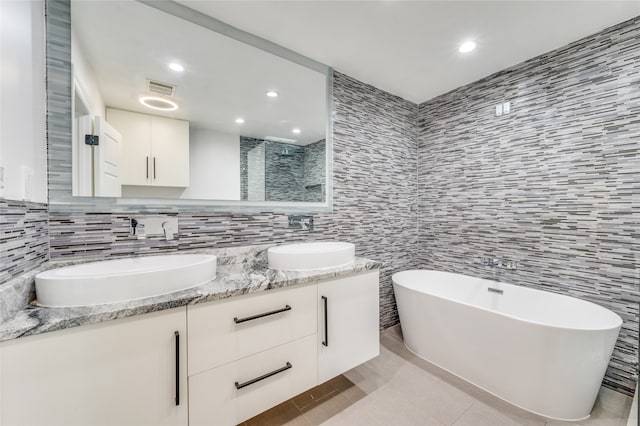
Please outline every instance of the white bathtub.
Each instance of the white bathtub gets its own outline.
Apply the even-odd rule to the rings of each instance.
[[[420,357],[521,408],[549,418],[565,420],[580,420],[588,417],[595,401],[622,323],[618,315],[596,304],[563,295],[446,272],[423,270],[411,270],[393,274],[394,290],[406,347]],[[489,287],[503,290],[502,294],[487,291]]]

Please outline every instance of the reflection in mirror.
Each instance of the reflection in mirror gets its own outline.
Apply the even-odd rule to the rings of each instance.
[[[136,1],[72,1],[73,135],[73,195],[198,200],[229,200],[303,202],[323,202],[326,198],[327,75],[197,25]]]

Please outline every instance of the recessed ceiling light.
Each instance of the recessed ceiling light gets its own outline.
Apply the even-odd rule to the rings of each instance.
[[[242,118],[237,118],[235,121],[235,123],[240,124],[242,124],[246,121]]]
[[[150,108],[157,110],[166,111],[170,111],[178,109],[178,105],[174,102],[167,99],[153,96],[143,96],[138,99],[142,104]]]
[[[476,48],[476,43],[472,41],[469,41],[462,43],[459,48],[459,52],[463,53],[467,53],[470,52]]]
[[[183,72],[184,70],[184,66],[181,65],[181,64],[173,62],[174,63],[170,63],[169,66],[172,70],[179,72]]]
[[[265,94],[269,97],[274,98],[278,97],[278,92],[272,91],[265,92],[267,93]]]
[[[295,134],[300,134],[301,132],[302,131],[298,128],[295,128],[291,131]]]

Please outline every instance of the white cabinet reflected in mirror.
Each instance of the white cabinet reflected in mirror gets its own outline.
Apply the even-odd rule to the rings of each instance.
[[[72,195],[84,197],[130,197],[138,199],[251,201],[321,203],[327,200],[327,174],[328,73],[312,69],[136,1],[71,1],[71,60],[73,84],[72,131]]]

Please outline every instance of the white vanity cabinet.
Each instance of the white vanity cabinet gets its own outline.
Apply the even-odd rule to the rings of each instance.
[[[107,108],[106,119],[122,136],[122,149],[121,153],[122,165],[122,185],[177,187],[189,187],[189,122],[110,108]]]
[[[332,280],[323,281],[318,284],[318,295],[319,353],[318,370],[319,383],[322,383],[347,371],[379,355],[379,270],[366,273]]]
[[[4,426],[25,425],[97,426],[101,425],[162,426],[187,426],[186,308],[182,307],[124,319],[79,327],[12,340],[0,344],[2,355],[0,369],[0,424]],[[176,372],[176,347],[178,348],[179,362]],[[178,390],[179,405],[174,401]]]
[[[376,270],[346,277],[288,287],[95,324],[6,341],[0,344],[0,426],[29,425],[98,426],[102,425],[165,426],[235,425],[379,355],[378,274]],[[174,400],[179,394],[179,406]]]
[[[188,307],[189,373],[189,413],[191,426],[208,425],[235,425],[316,385],[317,381],[317,285],[314,283],[197,305]]]

